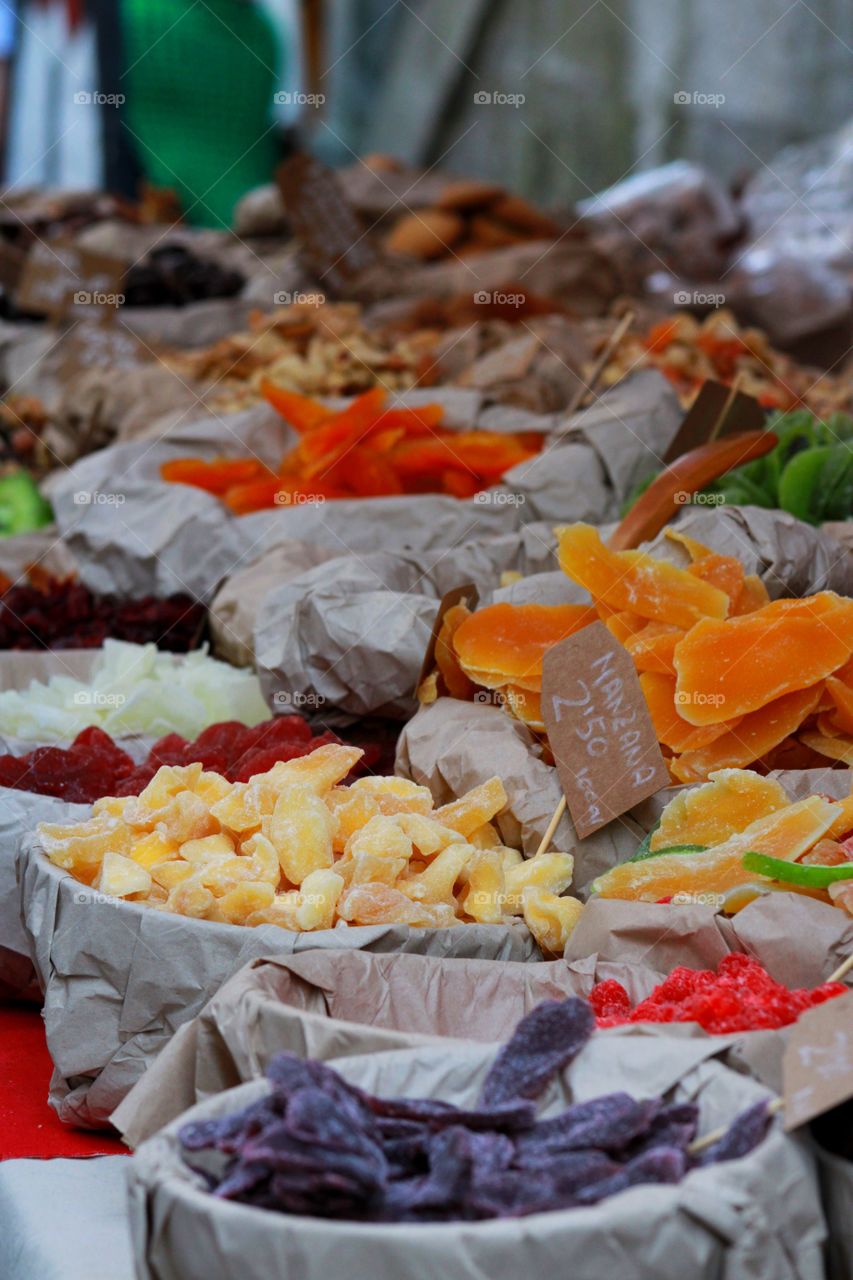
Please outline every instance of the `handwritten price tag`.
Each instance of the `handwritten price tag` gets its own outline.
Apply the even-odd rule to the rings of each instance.
[[[791,1031],[785,1050],[783,1063],[784,1126],[786,1130],[795,1129],[853,1097],[853,991],[819,1005],[803,1014]]]
[[[561,785],[579,838],[593,833],[671,782],[630,656],[601,622],[592,624],[548,650],[543,663],[542,712]]]

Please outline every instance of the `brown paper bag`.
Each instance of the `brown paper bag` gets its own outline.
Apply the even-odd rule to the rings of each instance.
[[[364,1224],[285,1215],[215,1199],[182,1159],[176,1132],[183,1122],[232,1113],[267,1093],[266,1083],[260,1081],[223,1093],[195,1107],[141,1147],[130,1168],[131,1223],[139,1280],[259,1280],[283,1273],[313,1280],[346,1271],[351,1280],[463,1280],[476,1276],[513,1280],[523,1273],[541,1277],[562,1274],[570,1257],[572,1280],[600,1280],[603,1275],[626,1275],[625,1259],[637,1280],[821,1280],[824,1231],[813,1162],[803,1144],[774,1125],[764,1142],[745,1158],[693,1171],[678,1185],[637,1187],[589,1209],[537,1214],[525,1219],[410,1226]],[[766,1094],[762,1086],[732,1072],[714,1058],[714,1047],[707,1041],[604,1036],[596,1036],[546,1093],[542,1115],[557,1114],[569,1100],[583,1100],[622,1088],[634,1095],[699,1101],[702,1132],[716,1126]],[[453,1045],[338,1059],[334,1064],[346,1080],[381,1096],[433,1097],[463,1105],[473,1105],[496,1051],[494,1047]]]

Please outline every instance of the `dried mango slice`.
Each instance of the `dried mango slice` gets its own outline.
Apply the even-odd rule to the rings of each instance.
[[[595,882],[594,889],[601,897],[653,901],[679,894],[723,894],[738,885],[748,883],[756,877],[742,866],[743,853],[751,850],[793,862],[816,843],[832,825],[837,815],[837,807],[816,795],[754,821],[744,831],[705,851],[683,855],[666,854],[614,867]]]
[[[738,600],[742,592],[745,579],[744,567],[737,559],[711,552],[697,560],[689,567],[688,571],[726,594],[731,602]]]
[[[833,718],[834,722],[843,733],[853,735],[853,689],[837,677],[829,677],[826,682],[826,689],[832,701],[834,707]]]
[[[812,686],[843,666],[853,651],[853,603],[827,592],[806,600],[774,602],[751,614],[723,621],[708,618],[698,622],[676,646],[674,657],[681,716],[695,726],[712,724],[755,711],[786,694]],[[791,604],[790,610],[779,606]]]
[[[544,732],[545,728],[541,706],[541,694],[515,685],[506,685],[502,691],[506,700],[506,704],[512,714],[535,731]]]
[[[744,579],[740,594],[732,602],[730,608],[730,616],[742,616],[756,611],[770,602],[770,597],[762,580],[756,575],[747,575]]]
[[[497,777],[493,777],[456,800],[435,810],[433,815],[438,822],[453,829],[466,838],[485,823],[490,821],[506,806],[507,798],[502,781]]]
[[[676,692],[676,681],[674,675],[646,672],[640,674],[640,683],[659,742],[678,753],[700,749],[709,746],[725,733],[736,728],[739,720],[698,728],[687,722],[680,714],[680,704]]]
[[[648,619],[667,623],[687,629],[701,618],[726,618],[730,599],[721,591],[684,570],[639,551],[614,552],[604,545],[598,532],[593,526],[580,523],[558,529],[560,566],[568,577],[586,589],[593,598],[617,610],[628,610]]]
[[[659,622],[649,622],[642,629],[626,639],[623,643],[633,660],[636,668],[639,672],[649,672],[675,676],[674,663],[673,659],[675,646],[685,633],[683,629]]]
[[[475,686],[462,669],[454,647],[454,638],[459,629],[472,614],[463,602],[450,607],[444,615],[435,644],[435,661],[448,693],[453,697],[467,701],[473,697]]]
[[[626,645],[630,638],[641,632],[649,625],[648,620],[628,611],[613,612],[599,604],[597,611],[612,635],[621,643]]]
[[[827,758],[839,761],[853,767],[853,738],[839,736],[833,737],[827,737],[817,732],[806,732],[800,735],[801,742]]]
[[[659,826],[650,839],[649,847],[652,851],[687,844],[711,846],[722,842],[760,818],[776,812],[789,804],[788,796],[778,782],[741,769],[723,769],[713,773],[706,784],[681,792],[672,799],[662,813]]]
[[[489,672],[500,673],[502,683],[511,683],[537,692],[541,687],[543,655],[553,646],[597,619],[594,608],[578,605],[552,605],[499,603],[479,610],[461,623],[453,637],[454,650],[463,669],[472,679],[476,679],[474,673]]]
[[[678,780],[688,782],[703,779],[716,770],[726,768],[740,768],[761,759],[799,728],[807,717],[813,713],[820,699],[821,687],[815,686],[785,695],[741,718],[736,726],[705,747],[682,754],[670,764],[671,771]]]

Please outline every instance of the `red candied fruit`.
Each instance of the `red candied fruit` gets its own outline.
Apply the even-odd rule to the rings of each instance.
[[[341,739],[328,730],[314,737],[311,725],[298,714],[279,717],[251,728],[234,721],[217,724],[205,729],[193,743],[174,733],[162,737],[151,747],[147,759],[138,765],[110,736],[95,726],[83,730],[69,748],[41,747],[24,756],[0,755],[0,786],[54,796],[78,803],[91,803],[105,795],[128,796],[139,795],[161,766],[182,766],[197,762],[235,782],[244,782],[256,774],[266,772],[277,763],[303,756],[323,745],[340,743]],[[380,747],[364,744],[365,755],[352,774],[365,771],[379,755]]]
[[[720,961],[716,972],[678,967],[632,1010],[629,1002],[621,1008],[614,988],[620,989],[627,1003],[627,996],[620,984],[607,980],[594,987],[589,999],[601,1027],[648,1022],[697,1022],[707,1033],[723,1034],[762,1029],[774,1029],[794,1023],[805,1010],[844,993],[847,989],[843,983],[825,983],[812,990],[787,988],[773,979],[757,961],[741,953],[732,953]]]

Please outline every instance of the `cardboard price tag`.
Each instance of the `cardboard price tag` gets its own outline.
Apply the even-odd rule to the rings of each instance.
[[[364,226],[348,202],[334,173],[313,157],[299,152],[282,164],[275,174],[289,222],[302,245],[304,255],[309,265],[332,293],[341,293],[362,273],[379,261],[378,251],[366,238]]]
[[[543,661],[542,712],[560,781],[577,834],[583,839],[671,782],[632,660],[603,624],[597,621],[548,650]]]
[[[24,263],[15,294],[15,305],[21,310],[60,319],[73,308],[87,308],[95,318],[101,312],[113,313],[119,302],[126,267],[124,261],[83,250],[69,243],[35,241]]]
[[[789,1131],[801,1126],[853,1097],[853,991],[807,1010],[791,1029],[783,1059],[784,1128]]]
[[[754,397],[710,379],[704,382],[699,393],[685,416],[663,459],[665,465],[669,465],[684,454],[706,443],[710,440],[736,433],[763,429],[767,413]]]
[[[465,603],[472,611],[476,608],[479,601],[479,595],[476,587],[470,583],[458,587],[448,592],[442,598],[433,625],[432,630],[416,685],[416,692],[427,677],[435,668],[435,651],[444,618],[450,608],[460,603]]]

